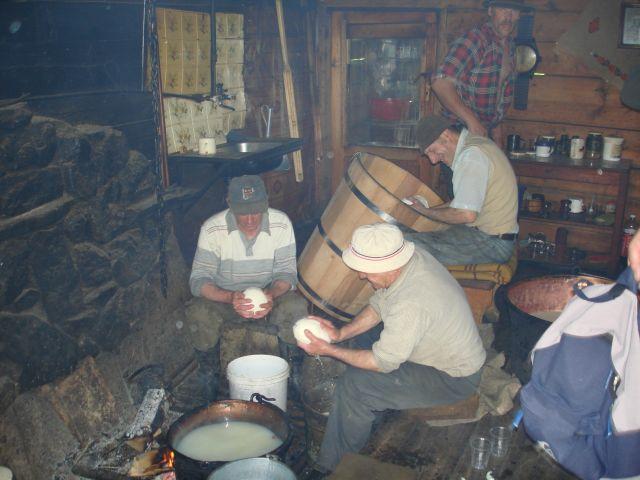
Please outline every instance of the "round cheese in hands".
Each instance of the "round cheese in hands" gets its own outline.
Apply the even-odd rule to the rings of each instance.
[[[268,303],[268,299],[262,289],[254,287],[246,288],[243,293],[246,299],[250,301],[252,305],[251,313],[255,313],[263,310],[262,305]]]
[[[293,333],[296,340],[300,343],[305,344],[309,344],[310,342],[309,338],[305,335],[305,330],[309,330],[313,335],[327,342],[332,343],[328,333],[325,331],[320,322],[312,318],[304,317],[296,322],[293,327]]]

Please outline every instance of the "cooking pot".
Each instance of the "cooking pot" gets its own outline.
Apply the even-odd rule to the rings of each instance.
[[[589,275],[547,275],[525,279],[502,286],[496,294],[496,303],[500,312],[500,320],[508,322],[510,339],[507,348],[507,360],[506,369],[515,374],[524,385],[530,378],[531,372],[530,353],[539,339],[551,323],[560,313],[575,293],[574,288],[581,289],[590,285],[608,284],[614,282],[607,278]]]
[[[284,464],[272,458],[267,458],[262,457],[258,458],[251,458],[230,462],[213,472],[208,478],[208,480],[241,480],[245,479],[258,480],[296,480],[295,473]]]
[[[239,400],[221,400],[182,415],[170,428],[167,434],[167,442],[174,454],[174,467],[177,480],[205,480],[212,471],[229,462],[221,461],[202,461],[191,458],[181,453],[175,448],[186,435],[199,427],[206,425],[231,421],[240,421],[252,423],[268,428],[282,440],[282,444],[274,450],[266,453],[280,457],[284,455],[290,444],[292,433],[288,418],[282,410],[267,402],[258,394],[252,394],[251,401]]]

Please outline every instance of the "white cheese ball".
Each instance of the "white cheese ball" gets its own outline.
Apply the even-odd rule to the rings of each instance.
[[[293,333],[296,340],[300,343],[305,344],[309,344],[310,342],[309,338],[305,335],[305,330],[309,330],[313,335],[325,341],[330,343],[331,341],[329,334],[325,331],[320,322],[312,318],[304,317],[296,322],[293,327]]]
[[[2,466],[0,466],[0,480],[11,480],[14,478],[12,472],[9,468]]]
[[[255,313],[264,310],[260,305],[264,304],[268,302],[267,296],[265,294],[262,289],[254,287],[246,288],[243,293],[246,299],[250,301],[252,305],[251,313]]]

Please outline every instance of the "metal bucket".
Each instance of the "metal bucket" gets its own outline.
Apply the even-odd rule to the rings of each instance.
[[[587,286],[595,284],[606,284],[614,282],[604,277],[584,275],[550,275],[521,280],[501,287],[496,297],[496,302],[500,312],[501,322],[506,322],[509,327],[509,340],[506,353],[507,359],[506,369],[517,376],[524,385],[530,379],[531,371],[530,353],[538,340],[553,320],[564,308],[567,303],[574,295],[574,286],[581,289]],[[545,315],[544,312],[556,313],[556,315]]]
[[[295,473],[284,464],[272,458],[259,457],[240,460],[228,463],[215,471],[210,475],[207,480],[296,480]]]

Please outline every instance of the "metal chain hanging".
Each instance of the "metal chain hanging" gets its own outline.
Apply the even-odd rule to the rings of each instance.
[[[156,134],[155,139],[155,189],[157,205],[157,221],[159,240],[159,261],[161,290],[163,297],[167,299],[168,285],[166,243],[166,229],[164,215],[165,211],[164,196],[164,189],[168,181],[168,173],[166,167],[166,149],[164,123],[164,111],[162,101],[162,89],[160,72],[156,15],[156,0],[144,0],[145,27],[147,37],[146,42],[149,49],[151,65],[151,87]]]

